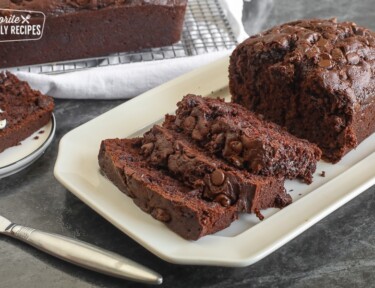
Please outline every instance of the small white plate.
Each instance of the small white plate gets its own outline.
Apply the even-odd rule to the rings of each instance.
[[[231,266],[246,266],[252,264],[266,256],[371,186],[375,183],[375,134],[362,143],[358,148],[345,156],[343,160],[334,165],[323,162],[319,162],[312,185],[307,185],[297,181],[286,181],[286,187],[293,197],[294,202],[283,210],[269,209],[262,212],[266,219],[260,222],[254,215],[244,214],[228,228],[213,235],[206,236],[195,242],[185,240],[139,209],[128,197],[123,194],[110,182],[100,174],[97,157],[101,140],[108,138],[121,138],[140,134],[154,123],[161,121],[165,114],[174,112],[178,101],[187,93],[194,93],[206,96],[218,96],[230,99],[228,88],[228,57],[185,75],[141,95],[73,130],[64,136],[60,143],[58,156],[54,172],[57,179],[84,202],[121,230],[150,251],[165,260],[173,263],[187,264]],[[325,177],[318,175],[325,171]]]
[[[18,172],[27,167],[35,161],[41,156],[52,141],[55,134],[56,126],[55,118],[53,113],[51,119],[46,125],[35,132],[30,136],[24,140],[18,145],[9,148],[0,153],[0,179],[11,175]]]

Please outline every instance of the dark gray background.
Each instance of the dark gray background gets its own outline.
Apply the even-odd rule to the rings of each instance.
[[[269,256],[250,267],[242,268],[233,268],[182,266],[167,263],[148,252],[99,216],[59,184],[53,176],[53,168],[57,154],[59,140],[68,131],[118,105],[124,101],[89,101],[57,100],[55,114],[58,125],[56,137],[51,146],[43,156],[30,167],[16,175],[0,180],[0,213],[16,222],[83,240],[116,252],[140,262],[161,273],[164,277],[163,287],[344,287],[375,287],[375,200],[374,187],[368,190]],[[82,269],[49,256],[15,240],[0,236],[0,287],[145,287],[143,285],[115,279]],[[255,0],[245,3],[244,21],[247,31],[251,34],[280,23],[300,18],[337,16],[341,20],[351,20],[375,30],[375,1],[342,1]]]

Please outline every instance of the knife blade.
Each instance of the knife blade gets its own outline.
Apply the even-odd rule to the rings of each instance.
[[[27,227],[13,223],[4,217],[0,215],[0,233],[15,238],[33,246],[38,249],[66,261],[85,268],[108,275],[128,280],[150,284],[155,284],[157,285],[162,283],[162,276],[154,271],[127,258],[85,242],[71,238],[56,234],[44,232],[40,230]]]

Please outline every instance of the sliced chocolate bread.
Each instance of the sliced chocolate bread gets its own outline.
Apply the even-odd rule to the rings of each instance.
[[[0,72],[0,152],[1,152],[10,147],[15,146],[20,142],[45,125],[50,121],[54,106],[54,102],[52,97],[44,95],[41,92],[31,89],[27,82],[21,81],[14,75],[8,72]]]
[[[276,124],[262,120],[253,113],[241,106],[233,103],[227,103],[220,99],[205,98],[191,94],[184,97],[177,105],[176,118],[168,117],[165,125],[175,125],[176,129],[184,132],[209,153],[218,155],[236,167],[245,169],[252,173],[268,176],[285,177],[290,179],[301,178],[307,183],[311,183],[313,174],[316,169],[316,163],[321,157],[321,151],[316,145],[293,136]],[[174,121],[172,124],[167,121]]]
[[[170,172],[173,177],[179,180],[189,187],[198,191],[203,199],[220,203],[224,207],[236,206],[239,212],[255,213],[261,218],[260,210],[271,207],[281,208],[291,203],[292,199],[286,192],[284,186],[284,180],[280,178],[254,175],[244,170],[240,170],[227,164],[213,155],[208,155],[204,150],[199,148],[194,142],[185,135],[167,127],[173,116],[168,116],[164,127],[156,125],[148,132],[143,136],[141,150],[147,162],[159,168],[166,169]]]
[[[152,215],[156,219],[164,223],[173,231],[188,240],[196,240],[203,236],[214,233],[227,227],[238,218],[237,208],[233,206],[226,207],[214,201],[203,199],[201,194],[198,189],[191,189],[179,181],[169,176],[166,172],[161,169],[156,169],[149,164],[141,154],[142,139],[138,138],[133,139],[109,139],[102,141],[98,158],[100,167],[103,172],[120,190],[133,199],[134,203],[145,212]]]

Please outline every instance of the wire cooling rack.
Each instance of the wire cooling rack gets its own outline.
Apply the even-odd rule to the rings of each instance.
[[[37,73],[54,74],[70,72],[95,67],[147,61],[152,61],[192,56],[217,51],[233,49],[237,44],[236,39],[229,23],[220,5],[217,0],[189,0],[186,12],[181,41],[173,45],[157,48],[145,49],[137,52],[117,53],[102,57],[91,58],[47,64],[27,66],[8,69],[11,71],[27,71]]]

